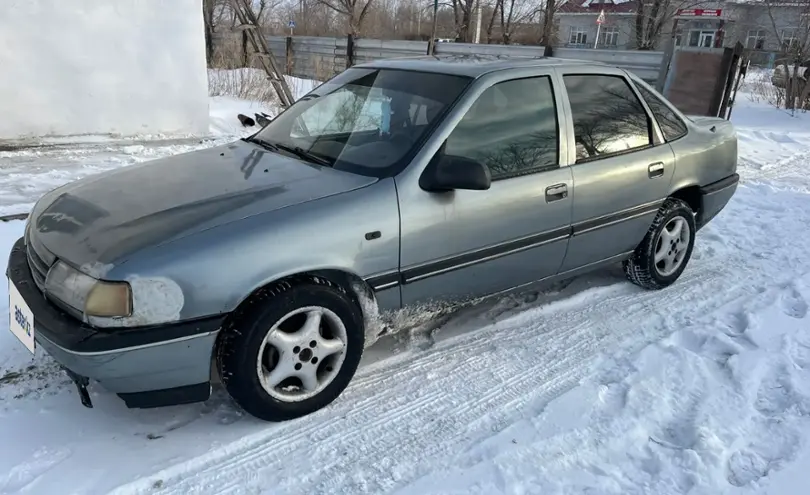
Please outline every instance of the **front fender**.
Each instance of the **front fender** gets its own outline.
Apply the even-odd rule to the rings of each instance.
[[[183,291],[184,303],[179,319],[189,319],[231,312],[256,290],[280,279],[296,274],[321,270],[335,270],[363,278],[397,269],[399,262],[399,212],[393,179],[385,179],[363,188],[228,223],[142,252],[118,265],[108,274],[111,279],[122,280],[133,277],[166,277],[176,282]],[[367,235],[373,232],[379,232],[379,236]]]

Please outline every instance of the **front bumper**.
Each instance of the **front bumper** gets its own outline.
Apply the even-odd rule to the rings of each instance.
[[[129,407],[155,407],[202,401],[210,397],[210,382],[212,350],[226,315],[162,325],[109,330],[94,328],[75,319],[47,300],[35,285],[28,262],[23,238],[14,245],[10,254],[6,275],[15,285],[33,313],[36,343],[66,369],[78,386],[87,378],[97,381],[105,388],[119,395]]]

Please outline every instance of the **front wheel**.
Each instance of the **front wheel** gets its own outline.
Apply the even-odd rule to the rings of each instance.
[[[324,407],[337,398],[350,382],[359,364],[364,345],[363,320],[361,310],[344,290],[322,279],[312,279],[295,284],[284,282],[264,291],[252,299],[247,309],[236,313],[220,338],[217,360],[222,381],[231,397],[249,414],[268,421],[283,421],[306,415]]]
[[[694,244],[696,229],[694,213],[684,201],[676,198],[668,198],[663,204],[645,237],[631,256],[623,264],[624,272],[630,281],[646,289],[656,290],[665,288],[677,280],[686,267],[691,256]]]

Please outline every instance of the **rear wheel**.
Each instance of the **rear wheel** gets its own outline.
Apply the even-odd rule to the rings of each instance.
[[[284,282],[255,296],[247,308],[235,314],[220,340],[217,360],[222,381],[230,395],[243,409],[252,415],[267,421],[282,421],[306,415],[324,407],[336,399],[349,383],[359,364],[364,344],[363,320],[361,310],[344,290],[322,279],[313,279],[294,284]]]
[[[667,287],[680,277],[691,257],[694,244],[696,229],[694,213],[686,202],[676,198],[668,198],[663,204],[644,239],[635,250],[631,257],[622,264],[628,279],[635,284],[648,289],[655,290]]]

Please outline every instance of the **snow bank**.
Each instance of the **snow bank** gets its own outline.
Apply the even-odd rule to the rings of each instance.
[[[264,70],[252,68],[230,69],[208,69],[208,84],[210,96],[226,96],[251,101],[262,101],[268,103],[278,103],[277,95]],[[295,100],[299,99],[320,83],[316,81],[289,76],[284,76]]]
[[[144,134],[204,134],[207,129],[207,89],[202,10],[200,0],[175,0],[156,3],[139,0],[42,0],[4,3],[0,22],[0,139],[18,139],[60,135],[103,134],[131,135]]]
[[[247,133],[255,132],[258,128],[244,128],[236,117],[240,113],[253,118],[255,113],[263,112],[274,116],[280,112],[280,105],[275,90],[267,79],[266,72],[258,69],[238,69],[232,70],[208,69],[209,93],[211,97],[210,114],[210,133],[216,136],[241,136]],[[317,86],[320,82],[289,76],[284,76],[295,100],[299,99]]]

